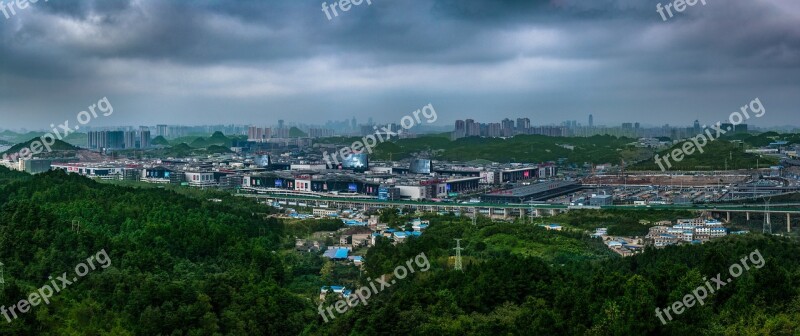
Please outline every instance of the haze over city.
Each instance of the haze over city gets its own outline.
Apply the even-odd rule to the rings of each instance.
[[[721,120],[754,97],[760,97],[770,111],[767,117],[749,122],[756,127],[798,125],[800,98],[800,2],[784,0],[739,1],[709,1],[679,13],[665,22],[655,9],[657,1],[615,0],[481,1],[473,0],[371,1],[328,19],[319,1],[38,1],[6,18],[0,14],[0,116],[3,128],[48,129],[48,125],[70,119],[90,102],[106,96],[114,103],[115,115],[93,121],[91,126],[238,124],[270,125],[283,118],[288,123],[319,123],[356,117],[359,121],[394,122],[424,104],[434,103],[440,117],[434,125],[451,125],[455,120],[470,118],[485,122],[528,117],[535,124],[558,124],[567,119],[584,123],[591,113],[599,126],[635,121],[647,125],[690,125],[696,119],[709,124]]]

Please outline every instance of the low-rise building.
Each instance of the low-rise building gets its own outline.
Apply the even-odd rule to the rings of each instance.
[[[728,229],[722,226],[722,222],[715,220],[709,220],[700,218],[694,219],[680,219],[673,226],[657,225],[650,228],[648,233],[645,237],[645,240],[656,247],[662,247],[675,244],[682,242],[697,243],[701,243],[713,238],[725,237],[728,233]],[[665,224],[663,221],[656,224]]]

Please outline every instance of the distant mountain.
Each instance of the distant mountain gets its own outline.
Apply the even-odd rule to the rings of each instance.
[[[168,146],[170,145],[169,141],[167,140],[162,136],[156,136],[151,142],[151,144],[155,145]]]
[[[40,137],[46,133],[40,132],[34,132],[18,133],[11,131],[7,130],[0,133],[0,139],[13,143],[19,143],[24,142],[31,138]]]
[[[0,145],[7,143],[14,144],[25,142],[32,138],[39,138],[47,133],[41,132],[29,132],[22,134],[7,130],[0,133]],[[88,146],[88,135],[85,133],[79,133],[75,132],[68,135],[62,139],[64,141],[75,146],[84,147]]]
[[[237,138],[235,137],[229,137],[225,136],[222,132],[214,132],[210,137],[206,138],[201,136],[199,137],[188,136],[175,139],[171,140],[171,144],[176,145],[182,143],[186,143],[190,146],[194,148],[206,148],[213,145],[228,147],[230,147]]]
[[[165,154],[169,156],[181,157],[190,155],[193,151],[193,148],[189,146],[189,145],[185,143],[181,143],[168,149],[167,150]]]
[[[292,127],[289,132],[289,137],[307,137],[307,133],[306,133],[302,131],[298,128],[296,127]]]
[[[221,154],[234,153],[228,147],[217,145],[212,145],[206,148],[207,152],[212,153]]]
[[[31,144],[35,141],[40,142],[40,138],[37,137],[22,143],[19,143],[13,146],[5,152],[0,154],[7,154],[9,155],[18,153],[24,148],[30,148]],[[54,144],[50,146],[50,149],[54,151],[73,150],[78,150],[79,148],[60,140],[55,140]]]

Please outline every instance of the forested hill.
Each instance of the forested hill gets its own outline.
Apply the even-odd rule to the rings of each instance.
[[[795,335],[800,328],[800,245],[787,239],[760,235],[732,236],[702,245],[670,247],[626,258],[611,258],[600,261],[580,261],[561,264],[538,258],[500,251],[480,251],[482,243],[471,239],[462,240],[469,263],[463,272],[453,271],[446,261],[453,246],[452,238],[458,238],[458,230],[447,230],[449,235],[438,235],[435,230],[417,240],[396,246],[386,244],[370,251],[367,257],[369,274],[384,274],[424,250],[433,265],[428,272],[414,274],[369,300],[367,308],[360,306],[315,330],[318,334],[397,335]],[[662,311],[720,273],[725,280],[730,266],[757,249],[765,260],[761,269],[752,268],[708,297],[703,305],[696,304],[664,325],[654,314],[658,306]],[[540,229],[540,234],[557,235]]]
[[[104,249],[111,260],[111,267],[94,270],[53,296],[49,305],[40,304],[10,323],[0,314],[0,335],[147,335],[174,334],[297,335],[306,322],[314,319],[314,310],[308,301],[284,290],[286,265],[274,254],[283,227],[276,221],[263,219],[264,207],[247,200],[221,195],[221,203],[192,198],[160,189],[136,189],[100,184],[81,177],[57,171],[24,178],[2,168],[0,176],[18,180],[4,185],[0,193],[0,259],[4,266],[5,287],[0,300],[7,308],[28,296],[63,273],[74,274],[75,266]]]
[[[369,298],[368,306],[359,306],[324,324],[316,300],[320,284],[339,284],[339,268],[324,266],[319,255],[291,251],[298,228],[264,216],[268,209],[250,199],[203,192],[180,194],[160,188],[132,188],[103,184],[58,171],[32,176],[15,174],[0,167],[0,262],[4,264],[5,285],[0,302],[7,310],[65,273],[74,275],[76,266],[102,250],[107,252],[111,266],[95,269],[51,297],[50,303],[28,308],[9,324],[0,313],[0,335],[688,335],[793,335],[800,329],[800,244],[789,239],[757,234],[729,237],[701,245],[669,247],[626,258],[617,257],[598,241],[577,230],[549,231],[534,223],[499,223],[480,218],[475,226],[469,218],[452,215],[430,216],[431,225],[422,236],[394,245],[382,239],[365,254],[366,266],[348,286],[354,289],[425,252],[431,269],[413,274]],[[763,268],[751,268],[697,305],[663,325],[654,313],[672,304],[757,249],[764,258]],[[464,272],[453,270],[454,238],[462,239]],[[408,218],[386,218],[403,224]]]

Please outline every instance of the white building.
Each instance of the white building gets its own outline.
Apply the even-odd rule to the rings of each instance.
[[[214,173],[210,172],[185,172],[185,177],[190,186],[197,187],[210,187],[218,184],[214,178]]]
[[[412,200],[423,200],[428,198],[427,192],[427,188],[424,186],[397,186],[400,193],[400,196],[404,198],[408,198]]]

